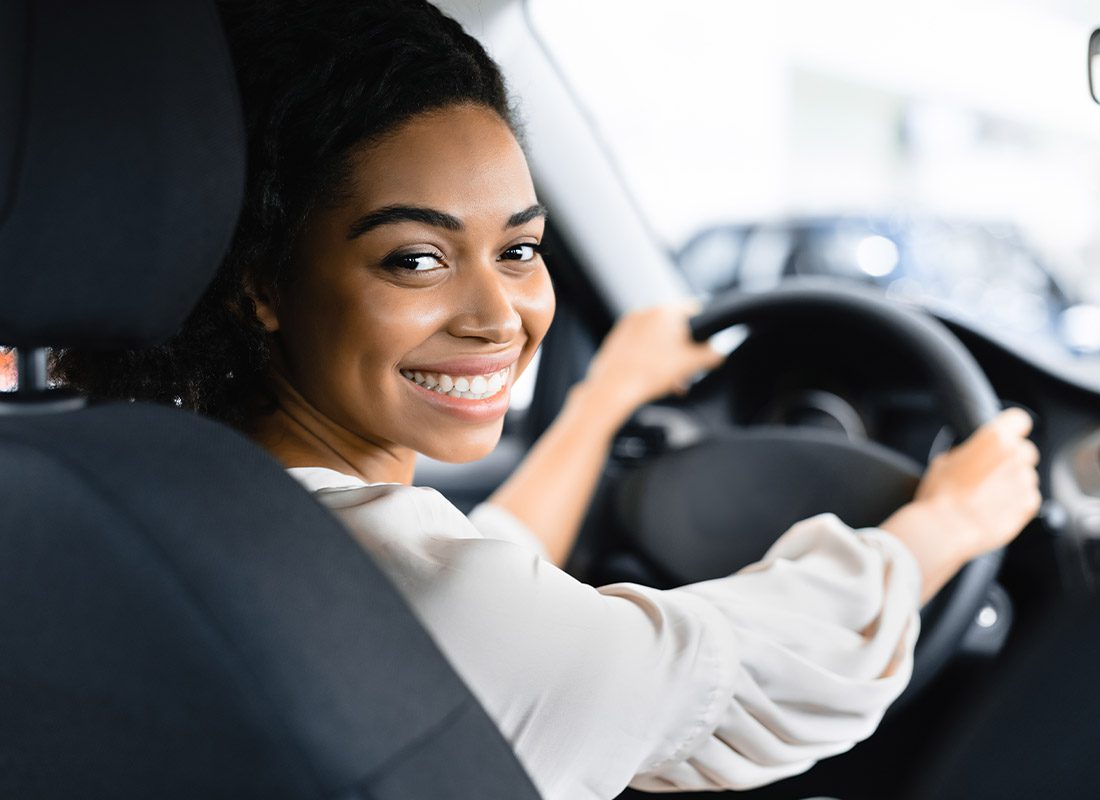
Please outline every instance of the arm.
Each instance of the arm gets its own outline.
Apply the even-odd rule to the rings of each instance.
[[[510,511],[542,541],[553,562],[561,565],[569,554],[606,459],[614,433],[638,407],[647,402],[680,390],[691,375],[714,368],[724,358],[707,344],[692,342],[686,320],[696,309],[694,304],[650,308],[624,316],[608,335],[589,368],[586,378],[571,389],[561,412],[513,474],[488,500]]]

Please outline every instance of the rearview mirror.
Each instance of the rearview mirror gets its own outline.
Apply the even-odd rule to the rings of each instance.
[[[1093,31],[1090,39],[1089,48],[1089,80],[1090,90],[1094,101],[1100,103],[1100,28]]]

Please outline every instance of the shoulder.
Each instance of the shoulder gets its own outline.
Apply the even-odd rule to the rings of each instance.
[[[396,483],[368,483],[358,478],[328,468],[316,467],[294,467],[286,471],[314,496],[319,502],[334,511],[342,511],[358,509],[367,514],[386,514],[403,513],[417,518],[423,511],[442,513],[444,517],[462,516],[459,511],[434,489],[412,486]]]
[[[314,495],[315,499],[335,515],[354,538],[386,566],[399,564],[405,570],[419,564],[421,568],[437,561],[441,544],[450,541],[482,538],[481,534],[464,514],[435,489],[392,483],[369,483],[329,468],[290,468],[289,473]]]

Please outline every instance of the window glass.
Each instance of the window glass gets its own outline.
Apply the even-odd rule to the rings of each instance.
[[[717,0],[528,0],[532,20],[545,46],[606,144],[649,223],[674,253],[689,280],[702,294],[733,286],[762,290],[790,275],[811,274],[872,284],[897,295],[937,302],[980,322],[995,324],[1000,335],[1067,361],[1100,362],[1100,111],[1089,96],[1086,54],[1090,32],[1100,21],[1100,6],[1079,0],[833,0],[774,0],[765,4]]]

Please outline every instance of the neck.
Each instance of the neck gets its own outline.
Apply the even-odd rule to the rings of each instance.
[[[367,440],[330,419],[318,410],[277,371],[272,372],[271,383],[276,399],[276,408],[272,413],[260,415],[253,419],[248,435],[272,454],[286,467],[324,467],[357,477],[367,482],[391,482],[411,484],[415,467],[415,452],[407,447]]]

